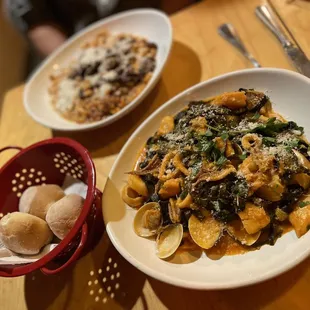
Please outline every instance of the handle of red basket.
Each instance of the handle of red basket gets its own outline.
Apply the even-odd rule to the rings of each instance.
[[[13,149],[20,150],[18,151],[22,150],[22,148],[17,146],[8,146],[0,149],[0,153],[6,150]]]
[[[66,268],[72,263],[77,260],[80,256],[83,249],[86,243],[88,234],[88,227],[87,223],[84,223],[82,227],[82,231],[80,243],[79,244],[75,251],[68,261],[56,269],[50,269],[46,267],[42,267],[41,270],[44,274],[49,275],[53,275],[60,272],[61,271]]]

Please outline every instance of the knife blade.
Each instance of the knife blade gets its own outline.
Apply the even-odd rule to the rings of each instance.
[[[290,46],[284,46],[284,49],[286,53],[289,57],[291,61],[299,72],[306,76],[310,78],[310,62],[306,55],[297,47],[292,45]]]
[[[265,5],[261,5],[256,8],[255,12],[258,18],[267,26],[280,42],[285,52],[289,58],[292,63],[299,72],[306,76],[310,78],[310,61],[301,49],[301,48],[292,42],[290,40],[286,35],[280,25],[277,21],[272,11]]]
[[[257,60],[256,60],[252,54],[250,54],[244,45],[236,30],[232,24],[228,23],[224,23],[218,27],[218,31],[219,35],[229,42],[231,44],[237,49],[241,52],[241,54],[245,57],[252,63],[254,67],[258,68],[262,67],[261,66]]]

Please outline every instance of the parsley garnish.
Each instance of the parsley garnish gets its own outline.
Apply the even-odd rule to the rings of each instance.
[[[222,155],[217,159],[216,164],[216,165],[221,166],[227,161],[227,158],[223,155]]]
[[[226,132],[225,132],[220,136],[222,140],[226,141],[229,137],[229,134]]]
[[[215,131],[220,132],[220,129],[212,126],[208,124],[207,126],[209,126],[207,127]]]
[[[214,136],[213,135],[212,131],[209,129],[208,129],[205,134],[205,136],[210,137]]]
[[[251,118],[251,120],[255,121],[259,119],[260,115],[260,113],[256,112]]]
[[[191,170],[191,177],[195,177],[199,172],[201,168],[201,162],[197,161],[192,167]]]
[[[207,140],[207,137],[202,137],[199,141],[197,145],[198,148],[200,152],[205,153],[206,157],[210,160],[215,162],[218,165],[223,165],[226,161],[227,160],[223,153],[217,148],[215,142],[211,140]]]
[[[301,201],[303,202],[299,202],[298,205],[301,209],[302,208],[308,205],[310,205],[310,201]]]
[[[210,141],[206,139],[203,138],[199,140],[198,147],[201,152],[209,153],[215,145],[214,141]]]
[[[188,194],[187,190],[186,190],[182,191],[182,192],[179,197],[180,197],[180,199],[184,200]]]
[[[265,136],[274,136],[276,132],[277,133],[282,131],[288,127],[288,123],[284,123],[279,121],[274,117],[273,118],[269,118],[267,122],[264,124],[262,124],[253,129],[251,132],[259,133]]]
[[[247,155],[248,154],[244,153],[240,155],[239,154],[239,158],[242,160],[245,160],[247,156]]]
[[[298,139],[294,139],[290,141],[286,141],[285,144],[285,148],[288,150],[292,150],[292,149],[297,147],[299,143],[299,140]]]
[[[276,139],[272,137],[263,137],[262,141],[264,145],[265,144],[266,146],[270,146],[276,143]]]

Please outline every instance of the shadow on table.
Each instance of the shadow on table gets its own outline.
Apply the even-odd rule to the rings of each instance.
[[[176,309],[180,310],[187,309],[193,309],[197,310],[201,309],[206,310],[212,309],[221,310],[250,310],[262,309],[266,305],[271,303],[291,289],[298,280],[306,271],[310,262],[309,258],[298,266],[286,273],[273,279],[254,285],[237,289],[212,291],[202,291],[190,290],[182,288],[178,288],[161,282],[151,278],[147,278],[155,293],[161,301],[167,308],[172,310]]]
[[[35,310],[53,309],[62,310],[83,310],[87,309],[92,310],[107,309],[111,310],[118,309],[131,309],[140,297],[140,303],[146,305],[142,290],[147,277],[131,265],[124,259],[120,255],[112,245],[106,233],[104,233],[99,243],[92,251],[82,258],[73,266],[54,276],[45,276],[39,271],[33,273],[25,277],[25,298],[28,310]]]
[[[198,57],[194,51],[188,46],[174,40],[170,57],[164,70],[161,79],[145,100],[132,111],[121,119],[106,127],[84,132],[72,133],[57,131],[53,131],[53,136],[66,136],[74,139],[78,141],[91,151],[93,158],[111,155],[119,152],[123,144],[142,121],[160,106],[175,95],[200,81],[201,77],[201,65]]]
[[[99,304],[98,309],[114,309],[118,308],[123,309],[131,309],[140,297],[143,304],[145,303],[143,293],[142,291],[146,280],[146,275],[139,271],[125,260],[116,250],[107,237],[105,241],[104,239],[102,248],[96,248],[91,254],[93,261],[94,275],[90,277],[90,280],[97,279],[99,286],[95,286],[94,293],[91,297],[95,302],[99,299]],[[90,289],[91,291],[94,287],[92,285]],[[103,254],[102,250],[104,251],[104,256]]]
[[[41,271],[36,271],[30,274],[25,276],[24,291],[25,289],[25,298],[27,309],[32,310],[42,310],[46,309],[51,306],[58,297],[65,294],[69,296],[72,291],[72,287],[73,275],[72,271],[75,266],[70,266],[62,272],[57,275],[51,276],[45,276]],[[69,299],[65,299],[61,306],[56,308],[60,310],[64,310],[68,308]]]

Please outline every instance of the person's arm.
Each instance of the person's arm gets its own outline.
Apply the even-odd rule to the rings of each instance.
[[[57,27],[51,24],[41,24],[33,27],[28,30],[27,34],[29,39],[37,51],[43,56],[47,56],[53,52],[57,48],[65,42],[67,38],[65,34]]]
[[[196,0],[161,0],[161,9],[166,12],[166,13],[171,14],[183,8],[196,2],[198,1]]]
[[[13,23],[15,27],[27,37],[37,51],[43,56],[47,56],[65,41],[67,37],[53,17],[44,0],[7,0],[4,4],[4,9],[11,22]]]

